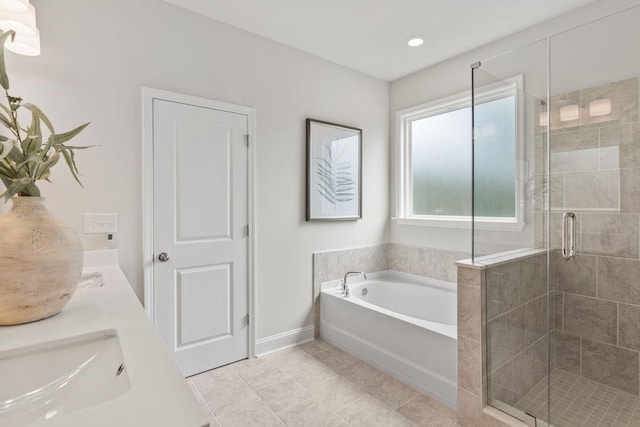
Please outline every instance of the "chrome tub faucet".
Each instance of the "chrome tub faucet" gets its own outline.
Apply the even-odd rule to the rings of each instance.
[[[348,276],[353,275],[362,275],[366,281],[367,275],[363,272],[347,272],[344,276],[343,280],[342,281],[342,290],[345,298],[350,296],[350,292],[349,288],[347,285],[347,280]]]

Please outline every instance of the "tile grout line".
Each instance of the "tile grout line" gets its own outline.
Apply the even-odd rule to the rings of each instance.
[[[251,387],[245,379],[241,377],[237,371],[236,373],[242,382],[243,381],[252,392],[257,396],[259,400],[282,424],[287,425],[272,409],[257,392],[253,387]],[[268,360],[266,360],[266,363],[269,363],[277,369],[281,371],[288,376],[285,372]],[[248,406],[254,402],[248,404],[234,410],[234,411],[239,410]],[[254,368],[249,368],[252,369]]]
[[[198,394],[198,396],[205,405],[209,413],[220,426],[221,424],[213,412],[206,400],[205,400],[203,395],[201,391],[195,383],[189,378],[187,381],[190,382],[193,387]]]
[[[286,371],[271,362],[270,363],[298,385],[308,392],[311,398],[318,400],[322,404],[326,406],[326,404],[316,397],[308,388],[293,377]],[[287,407],[283,409],[278,413],[277,413],[269,406],[267,402],[258,395],[261,400],[269,409],[274,415],[286,425],[286,422],[281,418],[279,414],[292,408],[300,403]],[[313,357],[313,355],[301,349],[297,349],[310,357],[315,361],[319,361]],[[311,360],[300,364],[295,367],[298,367],[311,362]],[[330,350],[324,350],[317,353],[323,353]],[[251,389],[256,393],[260,390],[255,390]],[[332,413],[335,413],[335,411],[331,410]],[[334,414],[341,418],[338,414]],[[297,348],[297,346],[293,346],[295,347],[290,348]],[[330,378],[326,380],[327,382]],[[351,424],[347,422],[347,424]]]
[[[622,411],[618,411],[613,421],[613,425],[619,425],[618,420],[622,415]],[[628,400],[628,396],[624,396],[624,401],[622,404],[620,409],[624,408],[627,400]],[[615,399],[613,403],[612,401],[612,406],[616,401]]]
[[[620,303],[616,303],[616,346],[620,346]]]
[[[309,395],[318,400],[304,385],[300,383],[294,378],[285,371],[278,366],[268,361],[269,363],[273,364],[276,368],[282,372],[293,381],[302,388],[309,393]],[[287,425],[284,419],[270,407],[266,401],[264,401],[260,395],[259,396],[255,390],[254,392],[276,417],[279,420],[285,425]],[[310,354],[298,348],[298,345],[296,345],[288,348],[294,348],[302,352],[313,359],[313,360],[317,360]],[[298,405],[303,402],[298,403],[282,409],[279,413],[286,411]],[[309,362],[300,363],[299,367]],[[318,353],[325,352],[323,351]]]
[[[394,409],[371,394],[363,388],[354,383],[348,378],[344,376],[340,373],[336,371],[329,367],[329,369],[333,370],[338,376],[340,378],[344,380],[367,396],[371,397],[377,401],[386,409],[396,414],[402,418],[397,424],[398,424],[403,420],[407,420],[413,423],[414,422],[405,417],[397,411],[397,409],[407,404],[411,401],[417,398],[423,393],[410,387],[413,390],[417,391],[419,394],[402,403],[398,408]],[[351,405],[361,399],[363,397],[360,397],[353,401],[340,407],[333,411],[337,416],[344,419],[336,412]],[[362,360],[358,359],[361,362],[386,375],[389,375],[384,372]],[[308,388],[307,390],[311,395],[317,398]],[[398,381],[398,380],[390,376],[393,380]],[[348,421],[344,420],[349,424],[352,425]],[[325,382],[330,381],[327,379]],[[325,350],[328,352],[329,350]]]
[[[307,391],[312,398],[318,401],[323,405],[330,409],[331,413],[335,415],[349,425],[353,425],[350,423],[337,413],[337,410],[332,409],[311,392],[311,390],[294,378],[289,375],[286,371],[282,370],[285,374],[306,391]],[[364,393],[367,393],[365,391],[353,383],[336,371],[331,368],[329,368],[339,376],[347,381],[352,385],[360,390]],[[314,355],[300,349],[298,350],[303,352],[314,360],[320,363],[324,363],[314,357]],[[285,421],[276,413],[272,411],[276,416],[280,420],[286,425],[287,425]],[[337,409],[341,409],[353,403],[360,399],[356,399],[356,400]],[[297,405],[293,405],[280,411],[281,413]],[[314,354],[325,353],[331,350],[324,350]],[[299,365],[301,366],[312,361],[308,361]],[[271,410],[268,404],[264,402],[267,407]],[[330,378],[323,382],[328,382],[331,378]],[[295,346],[291,348],[298,348]]]
[[[335,420],[350,426],[353,424],[337,412],[342,409],[355,404],[363,399],[369,400],[385,415],[397,420],[393,425],[407,424],[416,425],[416,423],[398,411],[422,396],[429,397],[410,386],[413,396],[388,403],[380,399],[362,387],[354,383],[347,377],[333,368],[330,364],[317,359],[316,356],[323,354],[329,355],[332,350],[341,350],[334,346],[317,352],[308,352],[295,345],[295,351],[310,358],[296,365],[291,369],[296,369],[314,361],[323,365],[337,376],[326,379],[324,375],[317,381],[310,382],[308,386],[302,383],[279,365],[268,359],[262,364],[245,369],[237,370],[232,367],[229,372],[229,380],[249,388],[254,395],[256,400],[223,412],[219,415],[235,414],[233,416],[242,418],[242,411],[253,405],[260,404],[267,407],[268,411],[280,423],[287,425],[285,418],[280,414],[302,404],[314,402],[320,405],[321,411],[331,415]],[[290,405],[277,412],[257,393],[270,385],[256,382],[252,387],[248,381],[252,376],[246,377],[241,374],[253,369],[258,374],[264,369],[273,369],[284,375],[281,381],[290,380],[304,390],[309,395],[301,402]],[[334,409],[318,397],[311,389],[317,385],[331,381],[333,378],[342,381],[358,393],[357,398],[353,401]],[[189,377],[187,380],[195,391],[197,399],[204,403],[204,409],[211,418],[214,423],[222,424],[205,398],[203,392]],[[380,379],[390,378],[392,381],[407,385],[355,356],[349,355],[362,364],[382,375]],[[348,360],[339,357],[335,360],[344,360],[344,363],[337,363],[341,366],[347,366]],[[435,401],[436,405],[443,405],[442,403]],[[287,366],[284,359],[282,366]],[[369,384],[365,380],[364,385]],[[256,385],[261,388],[256,389]],[[453,419],[457,419],[455,414]],[[379,385],[383,386],[386,382]]]
[[[232,368],[233,373],[238,377],[240,381],[246,385],[257,397],[259,402],[263,403],[272,414],[285,425],[287,424],[279,417],[256,391],[238,372]],[[245,404],[226,412],[230,413],[238,411],[248,407],[256,402],[255,401]],[[271,362],[267,360],[265,361],[283,373],[288,376],[288,374],[280,369],[280,368]],[[213,412],[206,401],[205,401],[211,412],[220,425],[222,425]],[[260,367],[258,366],[250,368],[244,370],[246,371]]]

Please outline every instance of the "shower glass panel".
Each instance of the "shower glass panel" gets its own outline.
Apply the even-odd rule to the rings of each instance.
[[[485,282],[483,308],[485,319],[485,366],[487,403],[525,422],[534,418],[548,420],[548,400],[546,394],[526,401],[536,390],[546,389],[548,380],[548,293],[545,215],[546,197],[544,178],[547,165],[545,156],[546,130],[541,124],[541,118],[546,118],[546,41],[519,51],[517,57],[509,56],[497,58],[473,69],[473,101],[474,143],[473,147],[474,239],[474,263],[484,265]],[[499,109],[487,106],[497,95],[509,100],[509,105]],[[485,212],[499,212],[507,214],[498,219]],[[536,66],[521,69],[527,62]]]
[[[483,62],[473,70],[474,165],[473,172],[473,262],[484,266],[483,309],[485,324],[485,367],[487,403],[531,425],[580,426],[610,425],[615,426],[640,425],[640,126],[639,105],[640,49],[635,45],[640,39],[640,5]],[[488,113],[482,109],[485,93],[507,84],[517,88],[516,124],[516,221],[487,221],[487,205],[501,210],[509,171],[505,164],[505,146],[493,142],[490,137],[506,132],[505,125],[514,119],[506,110]],[[496,185],[496,174],[502,182]]]
[[[640,315],[640,261],[639,238],[640,214],[640,139],[638,78],[640,74],[640,8],[637,7],[552,37],[550,41],[550,224],[552,277],[550,286],[553,318],[551,325],[552,351],[550,378],[550,421],[554,426],[583,425],[606,425],[617,426],[640,425],[639,387]],[[576,249],[571,257],[571,246]]]

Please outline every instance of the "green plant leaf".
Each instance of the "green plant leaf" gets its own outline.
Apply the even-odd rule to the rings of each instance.
[[[0,123],[1,123],[7,128],[13,131],[14,132],[13,124],[5,115],[0,113]]]
[[[4,54],[5,53],[4,48],[7,39],[10,37],[13,39],[15,35],[15,31],[9,31],[7,32],[2,32],[0,36],[0,84],[5,90],[9,90],[9,80],[6,71],[5,59]]]
[[[0,160],[8,156],[11,151],[12,151],[13,147],[13,145],[12,141],[8,140],[8,138],[3,139],[5,140],[0,139]]]
[[[23,140],[22,147],[24,154],[31,155],[39,151],[42,145],[42,132],[40,124],[40,120],[37,115],[33,114],[32,117],[32,122],[27,131],[27,137]]]
[[[42,152],[45,156],[53,146],[53,145],[55,141],[54,135],[50,135],[48,139],[47,143],[45,147],[42,151]]]
[[[33,113],[32,114],[37,116],[47,127],[49,129],[50,133],[55,135],[55,131],[53,126],[50,121],[47,117],[38,107],[33,104],[29,103],[25,103],[21,105]]]
[[[7,188],[12,184],[13,180],[13,179],[8,177],[2,176],[0,176],[0,180]]]
[[[24,160],[19,163],[16,163],[15,167],[19,169],[29,162],[40,161],[41,159],[41,157],[36,155],[31,155],[31,156],[24,158]]]
[[[56,145],[62,144],[70,140],[76,136],[90,124],[90,122],[88,122],[70,131],[60,134],[54,135],[55,142],[53,143]],[[82,147],[85,148],[90,148],[88,147]]]
[[[56,152],[41,164],[38,179],[46,179],[48,176],[49,170],[58,162],[60,157],[60,152]]]
[[[23,139],[21,143],[21,148],[24,154],[26,155],[30,155],[31,153],[31,147],[35,144],[32,144],[33,139],[28,137],[24,139]]]
[[[6,177],[7,179],[11,178],[15,178],[15,174],[8,166],[1,162],[0,163],[0,180],[2,177]]]
[[[93,146],[65,146],[64,144],[75,137],[85,129],[90,123],[86,123],[67,132],[56,134],[53,124],[40,108],[30,103],[24,103],[21,97],[8,94],[9,80],[6,70],[4,45],[9,37],[15,37],[14,31],[4,32],[0,31],[0,87],[5,88],[8,104],[0,103],[0,129],[3,125],[13,133],[9,137],[0,135],[0,178],[8,190],[0,196],[7,198],[17,194],[34,196],[41,194],[35,182],[41,179],[49,181],[50,171],[52,167],[58,163],[61,156],[64,158],[75,180],[82,186],[77,165],[75,161],[75,150],[91,148]],[[31,113],[31,125],[23,127],[18,122],[18,111],[22,106]],[[44,127],[48,130],[48,138],[45,142]]]
[[[87,146],[72,146],[64,145],[64,148],[75,150],[79,150],[91,148],[95,147],[95,145]]]
[[[8,199],[22,191],[26,186],[33,182],[28,178],[18,178],[13,180],[11,184],[7,187],[7,191],[4,194],[5,199],[9,200]]]
[[[40,197],[41,193],[39,189],[35,183],[31,182],[32,183],[27,184],[21,192],[23,195],[27,195],[33,197]]]
[[[2,108],[5,112],[8,115],[6,116],[11,116],[11,110],[6,106],[2,103],[0,103],[0,108]]]
[[[69,150],[65,150],[64,147],[61,151],[61,152],[68,166],[71,171],[73,176],[78,183],[83,187],[82,183],[79,179],[78,174],[77,165],[75,164],[74,155],[73,151]]]
[[[18,147],[15,140],[12,140],[13,146],[13,148],[9,153],[7,157],[11,162],[18,163],[22,162],[25,158],[25,157],[21,151]]]
[[[34,114],[32,114],[32,121],[27,131],[30,135],[32,133],[37,135],[41,135],[42,133],[41,134],[40,120],[38,116]]]

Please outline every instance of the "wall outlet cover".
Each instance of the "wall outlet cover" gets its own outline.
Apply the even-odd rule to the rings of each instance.
[[[117,213],[84,213],[84,234],[115,233],[117,232],[117,221],[118,223]]]

